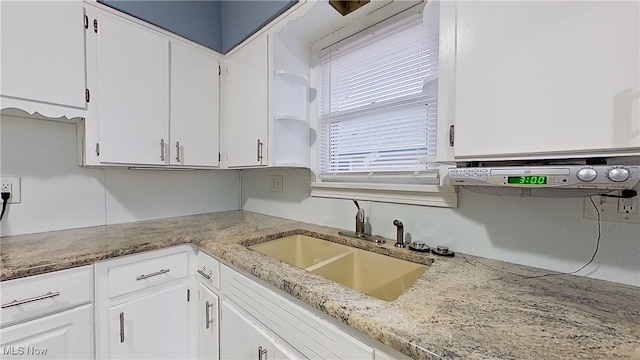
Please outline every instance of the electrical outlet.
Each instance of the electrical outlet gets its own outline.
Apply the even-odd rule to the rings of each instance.
[[[592,196],[594,202],[597,208],[602,221],[610,221],[632,223],[636,223],[640,224],[640,214],[638,214],[638,197],[623,199],[598,196]],[[584,205],[584,219],[597,219],[597,214],[589,198],[585,198]]]
[[[2,176],[0,180],[1,185],[0,186],[0,190],[3,192],[10,192],[11,195],[8,201],[9,204],[17,203],[21,203],[21,184],[20,177],[6,177]]]
[[[631,198],[618,199],[618,211],[619,213],[628,214],[638,214],[638,196]]]
[[[283,192],[283,176],[281,175],[272,175],[271,178],[271,191],[274,192]]]

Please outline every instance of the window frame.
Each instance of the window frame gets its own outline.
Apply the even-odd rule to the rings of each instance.
[[[452,124],[455,64],[455,4],[440,2],[440,15],[439,42],[438,109],[437,153],[436,157],[437,169],[422,171],[419,175],[426,177],[432,177],[430,181],[420,183],[411,180],[413,175],[410,171],[389,183],[382,179],[362,181],[367,175],[366,173],[337,175],[334,179],[327,179],[326,174],[320,174],[320,139],[313,141],[311,151],[311,160],[312,180],[310,185],[312,197],[317,197],[350,199],[354,198],[371,201],[455,208],[457,204],[457,188],[449,183],[446,169],[456,165],[453,161],[453,147],[449,145],[449,129]],[[358,32],[349,34],[334,34],[329,46],[319,46],[318,43],[328,44],[326,37],[312,46],[312,67],[310,83],[312,88],[312,99],[310,113],[310,122],[313,133],[319,137],[321,132],[320,114],[319,110],[321,99],[317,98],[316,90],[320,83],[320,54],[328,48],[335,46],[345,41],[355,41],[382,27],[388,26],[392,22],[401,21],[418,13],[424,14],[433,2],[429,1],[396,14],[391,14],[383,20]],[[371,173],[374,178],[380,173]]]

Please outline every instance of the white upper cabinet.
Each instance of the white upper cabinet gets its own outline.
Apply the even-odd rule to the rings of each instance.
[[[268,35],[263,35],[248,43],[228,58],[226,65],[227,77],[225,91],[226,105],[225,116],[225,135],[226,159],[228,167],[240,167],[259,166],[267,164],[266,153],[268,130],[267,126],[268,112]]]
[[[98,29],[98,88],[97,92],[98,110],[97,120],[99,124],[100,162],[105,163],[116,163],[158,165],[166,165],[169,129],[169,41],[153,31],[100,11],[97,15]]]
[[[102,9],[90,8],[90,30],[87,43],[88,79],[91,98],[87,118],[84,125],[85,146],[84,165],[124,165],[208,168],[219,166],[219,78],[220,64],[218,55],[134,20]]]
[[[272,73],[270,91],[270,142],[269,165],[280,166],[310,167],[310,161],[309,90],[310,60],[310,46],[300,39],[285,26],[284,30],[274,34],[271,38],[272,42],[271,61]]]
[[[229,57],[226,63],[227,67],[225,114],[225,135],[227,167],[281,166],[309,167],[310,159],[309,94],[310,50],[309,45],[289,32],[281,31],[277,33],[264,34],[248,43]]]
[[[81,1],[37,1],[1,1],[0,5],[1,21],[1,84],[2,108],[19,107],[31,113],[39,111],[42,115],[56,117],[66,115],[65,110],[69,113],[75,113],[67,108],[86,109],[85,92],[86,87],[85,66],[85,27],[84,8]]]
[[[169,164],[178,165],[212,167],[218,166],[219,142],[219,61],[211,55],[198,50],[193,47],[177,41],[171,41],[171,70],[170,153]]]
[[[455,106],[455,160],[562,157],[634,153],[640,153],[639,55],[640,41],[639,30],[640,2],[549,2],[543,1],[521,2],[471,2],[457,2]]]

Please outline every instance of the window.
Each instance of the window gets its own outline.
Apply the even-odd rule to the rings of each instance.
[[[439,53],[437,15],[430,24],[424,24],[420,14],[384,25],[354,40],[348,39],[320,53],[320,176],[322,181],[440,184],[436,163],[438,57]]]
[[[319,181],[311,183],[311,195],[315,197],[346,198],[385,202],[446,207],[457,207],[457,194],[454,186],[440,186],[440,167],[448,165],[437,164],[439,51],[440,5],[437,0],[427,6],[424,14],[404,13],[344,40],[320,52],[318,108],[318,159]],[[450,47],[446,47],[445,59],[453,59]],[[451,73],[449,63],[443,76]],[[448,6],[445,16],[452,16]],[[448,31],[446,41],[452,41]],[[451,104],[442,101],[447,109]]]

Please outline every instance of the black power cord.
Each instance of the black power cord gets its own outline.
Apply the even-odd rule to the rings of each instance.
[[[637,196],[637,191],[632,189],[624,189],[626,190],[621,190],[621,191],[620,195],[603,194],[599,194],[599,196],[605,197],[616,198],[632,198],[636,196]]]
[[[11,193],[9,192],[2,192],[1,194],[1,198],[3,202],[2,206],[2,210],[0,214],[0,219],[1,221],[5,212],[7,203],[10,197],[11,197]]]
[[[485,264],[479,261],[473,263],[468,260],[464,254],[459,253],[465,260],[468,263],[473,266],[479,264],[484,266],[495,271],[512,274],[526,279],[532,279],[546,277],[551,276],[555,276],[573,274],[577,273],[585,268],[593,262],[598,252],[601,238],[601,217],[600,212],[595,203],[592,196],[590,196],[589,199],[593,206],[595,210],[597,219],[597,233],[596,244],[595,249],[589,261],[582,266],[576,270],[571,272],[558,272],[542,274],[541,275],[529,276],[509,271],[498,269]]]

